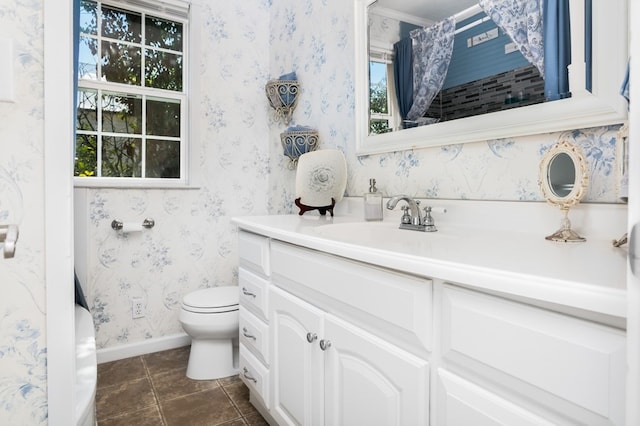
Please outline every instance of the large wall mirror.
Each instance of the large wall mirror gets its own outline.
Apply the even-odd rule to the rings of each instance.
[[[356,153],[361,155],[543,133],[619,123],[626,119],[627,105],[619,93],[628,60],[627,0],[569,0],[570,31],[564,35],[571,48],[564,74],[553,77],[545,66],[542,51],[549,55],[541,42],[532,36],[530,44],[517,45],[509,34],[515,30],[495,11],[488,14],[478,5],[478,0],[355,0],[356,64]],[[423,41],[421,60],[419,72],[415,67],[417,39]],[[566,79],[566,84],[554,85],[555,78]],[[423,81],[433,85],[423,88]]]

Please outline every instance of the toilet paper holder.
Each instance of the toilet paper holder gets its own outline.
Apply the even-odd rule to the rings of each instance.
[[[112,229],[118,231],[123,229],[124,223],[124,222],[120,220],[114,219],[111,223],[111,225]],[[151,218],[147,218],[143,221],[142,225],[144,228],[149,229],[153,228],[155,225],[155,220]]]

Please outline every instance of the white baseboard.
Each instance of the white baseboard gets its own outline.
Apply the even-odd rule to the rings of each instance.
[[[138,342],[101,349],[97,350],[97,363],[99,364],[161,351],[177,348],[190,345],[191,341],[190,337],[185,332],[172,335],[150,339]]]

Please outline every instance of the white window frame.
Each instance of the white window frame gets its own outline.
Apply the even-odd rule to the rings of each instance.
[[[398,130],[400,119],[399,110],[395,88],[394,78],[393,55],[392,51],[376,45],[372,43],[369,54],[370,56],[370,62],[374,62],[386,64],[387,92],[387,114],[379,113],[373,113],[369,108],[370,119],[383,120],[387,120],[389,131],[394,131]]]
[[[163,140],[180,140],[180,178],[112,177],[82,177],[74,176],[74,187],[151,188],[180,188],[189,187],[192,183],[190,165],[190,131],[191,127],[190,112],[190,64],[191,60],[190,49],[190,26],[189,2],[178,0],[96,0],[99,6],[104,5],[182,23],[183,46],[182,53],[182,92],[126,84],[78,79],[78,89],[94,90],[98,92],[98,104],[102,102],[102,92],[119,93],[142,97],[143,119],[143,134],[127,134],[127,138],[154,139],[153,135],[144,135],[146,107],[145,99],[151,99],[156,98],[180,101],[180,136],[176,138],[162,137]],[[102,109],[97,105],[97,122],[100,124]],[[98,149],[97,167],[101,168],[101,150]],[[144,143],[141,152],[143,168],[146,160],[144,152],[145,148]],[[96,133],[97,137],[102,136],[101,125]],[[98,58],[98,67],[101,67],[100,58]],[[74,128],[75,126],[75,111],[74,113]],[[77,134],[84,134],[82,130]],[[144,19],[142,23],[144,29]]]

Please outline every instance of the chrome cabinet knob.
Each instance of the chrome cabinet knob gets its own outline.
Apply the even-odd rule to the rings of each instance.
[[[326,351],[330,346],[331,348],[331,342],[328,340],[321,339],[319,343],[320,347],[323,351]]]
[[[308,334],[307,332],[306,338],[308,342],[309,343],[313,343],[316,339],[317,341],[317,335],[318,334],[309,332]]]

